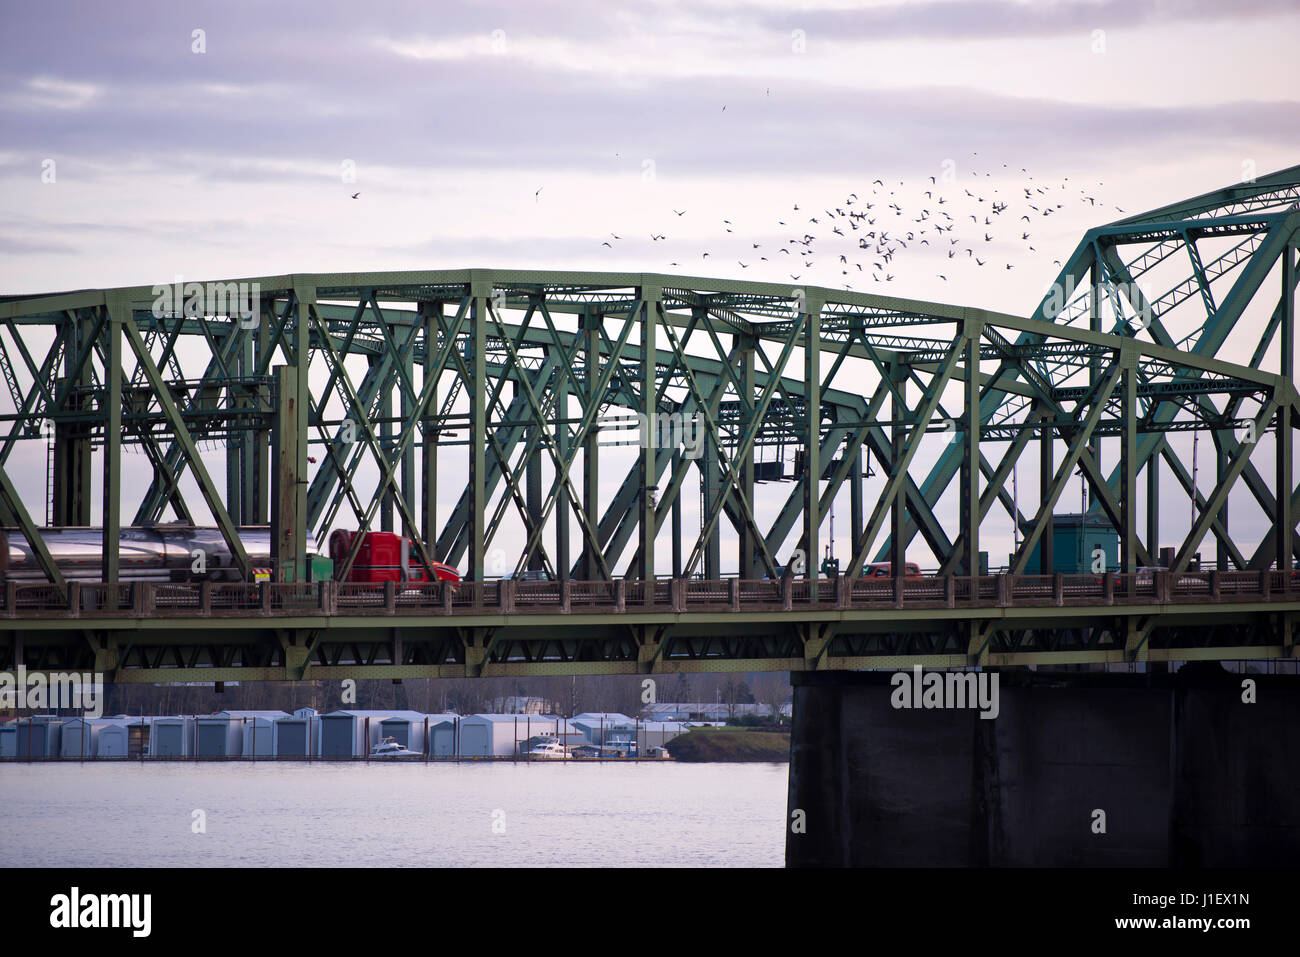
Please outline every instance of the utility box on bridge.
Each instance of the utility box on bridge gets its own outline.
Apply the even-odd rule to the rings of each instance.
[[[1076,513],[1053,515],[1053,529],[1052,568],[1043,569],[1041,565],[1042,542],[1037,543],[1031,553],[1025,569],[1025,574],[1081,574],[1093,572],[1094,549],[1101,548],[1104,564],[1100,571],[1117,571],[1119,562],[1119,535],[1106,516],[1094,514],[1082,516]]]

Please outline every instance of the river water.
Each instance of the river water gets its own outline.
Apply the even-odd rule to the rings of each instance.
[[[694,764],[666,762],[402,763],[6,763],[0,766],[0,864],[7,866],[195,866],[216,867],[499,866],[782,867],[788,764]]]

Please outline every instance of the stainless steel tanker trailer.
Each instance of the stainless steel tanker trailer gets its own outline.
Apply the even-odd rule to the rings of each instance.
[[[162,525],[146,527],[125,527],[120,530],[118,579],[123,582],[140,581],[180,582],[208,580],[222,582],[238,582],[244,580],[220,531],[214,527]],[[98,527],[41,528],[40,535],[60,571],[67,580],[101,581],[103,529]],[[4,528],[0,530],[0,581],[47,581],[21,529]],[[238,534],[253,567],[272,567],[270,527],[266,526],[239,527]],[[316,553],[316,543],[309,532],[307,542],[308,554]],[[195,572],[199,552],[203,552],[202,574]]]

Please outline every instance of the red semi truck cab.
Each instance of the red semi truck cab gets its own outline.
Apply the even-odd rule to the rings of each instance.
[[[424,582],[429,580],[417,557],[413,556],[410,539],[390,532],[367,532],[359,549],[356,559],[346,580],[353,582]],[[329,550],[336,569],[340,569],[345,561],[357,532],[336,529],[329,537]],[[437,580],[460,582],[459,572],[453,567],[443,563],[431,562]]]

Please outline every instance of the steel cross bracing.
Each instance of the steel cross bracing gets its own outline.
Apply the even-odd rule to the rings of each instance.
[[[103,573],[117,569],[117,528],[171,520],[218,527],[237,567],[251,575],[237,528],[275,524],[277,581],[289,581],[310,536],[322,544],[334,528],[393,529],[411,537],[414,563],[451,562],[473,583],[534,568],[561,582],[805,579],[814,606],[834,584],[816,576],[834,504],[841,503],[839,573],[852,580],[869,561],[909,561],[919,549],[942,575],[978,575],[983,528],[1014,522],[1021,542],[1007,566],[1017,575],[1051,559],[1053,512],[1079,511],[1072,478],[1082,476],[1087,513],[1106,519],[1120,535],[1119,575],[1155,564],[1161,546],[1174,548],[1172,573],[1186,573],[1212,542],[1222,571],[1288,571],[1300,551],[1291,458],[1297,405],[1293,357],[1300,167],[1087,231],[1029,316],[819,288],[655,274],[474,270],[272,276],[246,280],[248,303],[158,308],[158,286],[0,297],[0,362],[8,392],[0,457],[0,523],[23,534],[52,584],[64,577],[38,535],[34,495],[16,488],[13,453],[21,441],[53,441],[55,525],[104,525]],[[1257,611],[1241,611],[1227,645],[1159,612],[1078,637],[1068,654],[1144,656],[1181,641],[1291,652],[1290,609],[1273,602],[1266,613],[1287,619],[1245,641]],[[996,614],[947,625],[932,648],[958,648],[967,659],[1066,654],[1056,626],[1018,631]],[[815,668],[862,657],[863,624],[793,615],[761,657]],[[692,638],[679,620],[603,610],[590,661],[618,661],[601,628],[633,650],[640,666],[668,667]],[[479,674],[529,643],[522,615],[508,624],[456,625],[446,665]],[[327,628],[276,625],[269,651],[306,667]],[[142,493],[122,489],[122,450],[143,454],[153,480]],[[1205,434],[1205,465],[1194,476],[1179,434]],[[756,646],[741,641],[705,660],[752,665]],[[878,637],[869,648],[920,653],[913,639]],[[77,641],[105,644],[121,623],[97,632],[80,622]],[[1008,486],[1016,467],[1037,482],[1015,497]]]

